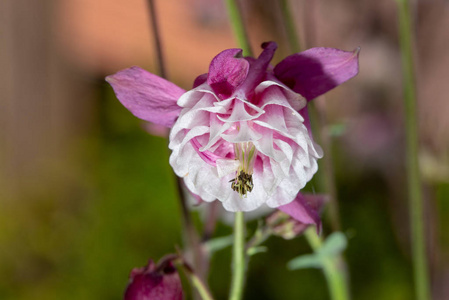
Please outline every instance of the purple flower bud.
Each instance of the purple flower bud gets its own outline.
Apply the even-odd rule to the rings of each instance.
[[[287,214],[279,210],[277,210],[267,217],[266,222],[271,229],[272,234],[283,238],[289,240],[301,235],[304,231],[309,225],[300,222],[294,219]]]
[[[183,294],[181,281],[176,268],[172,265],[172,259],[162,259],[156,267],[151,259],[146,267],[136,268],[131,271],[129,283],[125,292],[124,299],[127,300],[183,300]]]
[[[307,227],[311,225],[316,225],[318,233],[321,229],[321,223],[319,215],[326,200],[326,196],[322,195],[317,195],[303,194],[299,193],[294,201],[286,205],[279,207],[279,209],[266,218],[266,223],[271,229],[272,233],[285,239],[292,239],[302,234]]]

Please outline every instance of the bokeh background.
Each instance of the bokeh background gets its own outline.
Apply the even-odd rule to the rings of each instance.
[[[158,259],[182,244],[180,210],[177,199],[176,182],[168,163],[167,139],[146,134],[144,125],[119,104],[103,77],[135,64],[157,73],[157,64],[147,5],[145,0],[62,0],[56,1],[0,0],[0,299],[121,299],[131,268],[145,265],[149,258]],[[328,126],[322,130],[331,136],[333,166],[335,171],[342,228],[350,241],[345,256],[348,262],[353,299],[412,299],[413,291],[408,213],[405,182],[403,111],[397,11],[395,0],[334,0],[290,0],[290,6],[303,47],[323,46],[351,50],[360,45],[360,75],[327,94],[317,105],[326,115]],[[449,299],[449,117],[449,2],[442,0],[412,0],[414,24],[420,143],[420,163],[424,187],[426,234],[434,299]],[[209,61],[223,49],[236,47],[223,2],[219,0],[156,0],[168,77],[184,89],[190,89],[195,76],[207,72]],[[302,237],[288,241],[272,237],[268,242],[269,251],[252,257],[245,299],[329,299],[323,275],[319,269],[288,271],[285,263],[293,257],[312,251]],[[252,45],[257,55],[261,42],[273,40],[280,44],[273,63],[291,54],[278,0],[241,0]],[[217,253],[212,260],[209,282],[218,300],[227,296],[230,271],[230,248]],[[232,229],[220,220],[215,232],[217,236],[229,234]],[[329,222],[324,214],[325,235],[329,233]],[[198,225],[202,215],[195,213]]]

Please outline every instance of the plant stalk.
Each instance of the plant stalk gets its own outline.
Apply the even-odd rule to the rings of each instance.
[[[225,0],[227,9],[230,19],[232,29],[237,40],[238,44],[243,50],[243,56],[252,56],[252,52],[247,33],[245,28],[240,9],[239,8],[238,0]]]
[[[232,276],[231,289],[230,293],[229,300],[241,300],[243,295],[243,291],[245,279],[246,264],[245,241],[245,229],[244,212],[235,212],[234,231],[233,257],[232,264]]]
[[[240,211],[235,213],[234,230],[234,238],[232,264],[232,279],[229,300],[238,300],[242,299],[245,279],[246,265],[245,236],[245,228],[244,213]],[[252,56],[251,48],[238,3],[238,0],[226,0],[226,5],[231,24],[234,34],[237,39],[238,44],[242,50],[244,56]]]
[[[332,300],[350,300],[348,289],[346,282],[346,275],[344,268],[344,264],[340,255],[337,256],[325,258],[323,262],[323,271],[327,281],[330,295]],[[305,232],[305,236],[314,251],[318,251],[322,246],[322,239],[317,235],[315,227],[311,226]]]
[[[192,284],[196,289],[202,299],[203,300],[213,300],[213,298],[207,287],[201,279],[196,274],[192,273],[190,277],[192,282]]]
[[[289,4],[289,0],[281,0],[280,5],[282,16],[284,20],[284,24],[290,49],[293,53],[296,53],[301,51],[301,47],[298,36],[296,31],[296,27],[291,13],[290,12],[291,10]]]
[[[181,209],[181,215],[183,231],[183,235],[185,246],[192,254],[192,264],[195,270],[197,270],[198,274],[192,273],[192,284],[198,285],[198,279],[204,287],[205,285],[205,279],[207,271],[207,266],[204,265],[202,259],[203,255],[199,237],[193,223],[183,191],[183,187],[182,180],[176,176],[176,180],[178,193],[178,197]],[[148,0],[148,6],[151,22],[155,48],[157,56],[157,61],[160,77],[167,79],[167,75],[164,62],[164,59],[157,18],[157,14],[154,2],[154,0]],[[201,291],[197,286],[197,291],[203,299],[209,299],[202,296]],[[197,299],[198,295],[194,293],[194,298]]]
[[[404,104],[405,112],[407,168],[409,207],[410,221],[412,241],[413,264],[416,300],[425,300],[430,299],[430,294],[428,270],[428,266],[426,254],[426,242],[424,234],[424,215],[421,183],[418,160],[418,125],[416,107],[416,96],[414,66],[413,53],[413,41],[410,5],[409,1],[405,0],[397,0],[399,17],[399,26],[401,57],[402,61]]]
[[[152,30],[157,58],[157,63],[159,71],[160,76],[167,79],[167,75],[163,56],[162,45],[160,37],[159,29],[158,25],[156,9],[155,7],[154,0],[148,0],[148,6],[150,17],[151,22]]]

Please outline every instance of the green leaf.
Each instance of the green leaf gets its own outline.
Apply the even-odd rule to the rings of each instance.
[[[233,235],[229,235],[231,236],[227,236],[215,238],[208,241],[204,245],[207,251],[211,254],[215,252],[226,248],[233,244]]]
[[[344,123],[337,123],[328,127],[328,131],[330,136],[334,137],[338,137],[343,135],[345,133],[347,125]]]
[[[247,255],[250,256],[260,253],[267,252],[268,248],[264,246],[260,246],[258,247],[252,247],[247,250]]]
[[[335,256],[341,253],[346,249],[347,245],[347,239],[345,235],[343,233],[339,232],[335,232],[328,236],[328,237],[324,242],[322,247],[316,252],[320,254],[320,255],[327,256]]]
[[[293,270],[308,268],[321,268],[322,266],[323,257],[321,255],[317,254],[305,254],[307,255],[302,255],[295,258],[288,262],[287,267],[288,269]]]

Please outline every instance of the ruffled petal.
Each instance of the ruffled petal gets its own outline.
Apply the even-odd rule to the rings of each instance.
[[[358,56],[360,47],[351,52],[344,51],[332,48],[313,48],[303,52],[294,54],[289,56],[279,63],[274,69],[274,73],[277,78],[296,92],[299,93],[309,101],[343,83],[358,74],[359,67],[358,64]]]
[[[148,72],[138,67],[132,67],[127,69],[120,71],[113,75],[106,77],[106,81],[112,86],[119,101],[132,113],[138,118],[160,125],[171,128],[182,109],[176,103],[178,99],[185,91],[174,84],[166,80]]]

